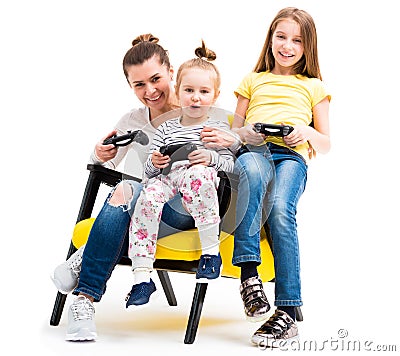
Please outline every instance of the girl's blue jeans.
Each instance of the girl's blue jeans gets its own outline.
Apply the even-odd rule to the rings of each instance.
[[[297,206],[300,197],[304,191],[307,179],[307,165],[302,156],[287,148],[269,143],[265,146],[250,146],[249,151],[240,155],[235,164],[234,172],[239,175],[239,181],[236,211],[236,230],[234,236],[234,249],[232,263],[237,265],[243,262],[252,261],[260,263],[260,228],[264,223],[263,218],[266,218],[273,244],[273,248],[275,275],[275,306],[302,306],[301,293],[299,249],[296,218]]]
[[[106,289],[106,284],[114,268],[123,256],[127,256],[129,238],[128,231],[131,216],[142,187],[140,183],[133,181],[129,181],[133,192],[133,197],[128,205],[116,206],[108,204],[113,192],[112,190],[95,220],[89,235],[83,255],[82,264],[78,286],[73,293],[83,293],[93,297],[95,301],[99,302]],[[194,228],[194,220],[183,208],[181,201],[181,197],[177,195],[166,204],[164,206],[159,232],[159,238],[172,234],[179,231]]]

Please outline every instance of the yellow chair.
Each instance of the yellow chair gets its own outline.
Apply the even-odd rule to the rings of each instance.
[[[199,261],[201,254],[201,248],[200,241],[197,229],[192,229],[170,235],[158,240],[156,252],[156,260],[185,261]],[[240,269],[232,264],[233,246],[233,235],[221,230],[220,239],[220,252],[223,263],[223,267],[220,276],[234,278],[240,278]],[[273,258],[272,253],[266,238],[264,230],[262,230],[261,248],[263,264],[259,271],[260,278],[265,282],[270,281],[274,278]],[[73,233],[72,242],[76,250],[86,243],[92,226],[96,218],[90,218],[83,220],[76,224]]]
[[[164,237],[158,240],[156,254],[156,260],[154,264],[169,305],[177,305],[175,295],[167,272],[196,273],[201,252],[200,241],[196,228]],[[91,216],[100,185],[103,183],[113,187],[122,179],[138,179],[104,167],[90,164],[87,167],[90,172],[72,238],[67,258],[86,242],[95,219]],[[218,192],[221,219],[220,250],[223,263],[222,276],[234,278],[239,278],[240,269],[231,263],[233,251],[233,241],[235,200],[235,193],[230,184],[235,176],[223,173],[221,177]],[[194,342],[197,331],[208,283],[201,283],[197,282],[195,288],[192,304],[185,335],[184,343],[189,344]],[[262,263],[259,269],[260,277],[264,282],[271,281],[274,277],[273,258],[268,241],[264,233],[261,243],[261,253]],[[66,296],[58,292],[49,324],[55,326],[59,324],[66,299]],[[130,265],[131,263],[127,256],[118,263]]]

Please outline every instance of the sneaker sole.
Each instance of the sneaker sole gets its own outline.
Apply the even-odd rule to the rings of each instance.
[[[253,323],[264,321],[268,319],[269,317],[268,312],[263,315],[255,317],[251,317],[246,315],[246,320],[250,322],[255,322]]]
[[[299,335],[294,336],[290,338],[284,339],[280,339],[278,340],[264,337],[256,335],[253,335],[251,339],[251,343],[258,346],[258,347],[269,348],[278,348],[285,345],[284,343],[299,339]]]
[[[95,331],[91,331],[88,329],[84,329],[86,328],[82,329],[78,332],[69,334],[68,332],[66,335],[65,341],[93,341],[97,339],[97,334]]]
[[[157,288],[156,291],[151,294],[147,303],[139,305],[132,304],[126,308],[126,304],[125,303],[125,308],[127,311],[128,312],[133,312],[136,310],[144,309],[146,308],[159,297],[159,292]]]
[[[62,294],[64,294],[66,295],[73,291],[76,287],[77,285],[72,289],[71,290],[67,290],[63,289],[60,282],[52,276],[50,274],[50,277],[57,290]]]

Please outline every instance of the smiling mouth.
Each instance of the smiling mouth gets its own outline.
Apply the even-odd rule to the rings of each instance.
[[[291,54],[284,54],[286,53],[279,52],[280,55],[286,58],[291,58],[295,56]]]
[[[156,101],[160,98],[162,94],[158,95],[157,97],[153,98],[144,98],[147,100],[151,102],[155,102]]]

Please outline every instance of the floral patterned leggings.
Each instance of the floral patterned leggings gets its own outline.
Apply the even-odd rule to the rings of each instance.
[[[192,216],[199,231],[203,252],[204,247],[202,235],[206,234],[209,240],[211,234],[215,244],[218,244],[220,218],[217,191],[219,180],[216,169],[199,164],[191,166],[175,164],[168,175],[160,175],[150,179],[144,187],[137,201],[129,229],[129,247],[128,254],[132,261],[132,269],[140,267],[151,268],[155,255],[159,225],[164,204],[180,191],[184,204],[187,210]]]

